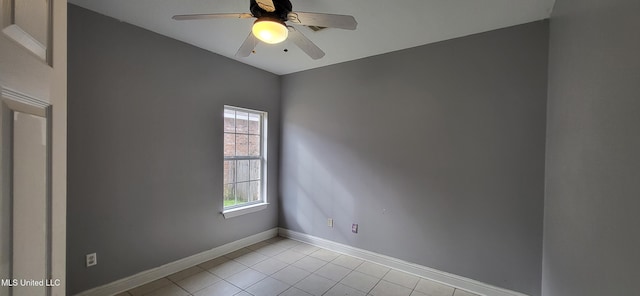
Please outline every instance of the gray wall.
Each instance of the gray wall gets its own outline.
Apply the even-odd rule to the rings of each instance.
[[[139,28],[71,5],[69,12],[68,185],[68,295],[116,280],[277,226],[277,216],[279,119],[280,77]],[[222,109],[225,104],[269,111],[269,195],[273,203],[267,210],[227,220],[219,214],[222,208]],[[84,268],[84,255],[97,251],[98,266]]]
[[[543,295],[554,296],[577,295],[638,295],[637,281],[640,277],[640,154],[640,17],[640,2],[636,0],[597,0],[591,1],[557,0],[551,23],[548,105],[547,154],[543,279]]]
[[[527,24],[284,76],[282,80],[282,129],[280,226],[522,292],[539,296],[541,283],[548,28],[546,21]],[[350,232],[351,223],[359,223],[360,231],[357,235]],[[335,228],[327,228],[328,217],[335,218]]]

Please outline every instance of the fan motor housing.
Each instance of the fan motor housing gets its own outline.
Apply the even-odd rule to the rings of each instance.
[[[257,18],[264,17],[269,17],[279,19],[282,21],[286,21],[288,19],[288,15],[292,10],[292,3],[288,0],[272,0],[276,11],[268,12],[259,7],[256,0],[250,0],[250,10],[253,16]]]

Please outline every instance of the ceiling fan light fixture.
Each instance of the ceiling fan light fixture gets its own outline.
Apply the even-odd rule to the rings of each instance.
[[[284,23],[280,20],[272,18],[258,18],[254,23],[252,30],[253,35],[260,40],[266,43],[271,44],[276,44],[282,42],[287,39],[288,35],[288,30]]]

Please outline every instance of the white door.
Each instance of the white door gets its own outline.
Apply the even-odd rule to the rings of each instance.
[[[53,0],[0,0],[0,140],[1,144],[0,155],[0,295],[24,296],[65,295],[66,184],[66,1]]]

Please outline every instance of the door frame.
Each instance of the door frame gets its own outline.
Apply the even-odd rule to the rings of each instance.
[[[48,111],[50,139],[49,146],[51,175],[49,180],[51,220],[50,238],[51,242],[50,266],[52,279],[59,283],[51,287],[51,296],[66,296],[67,279],[66,275],[67,255],[66,251],[67,239],[66,230],[67,198],[67,11],[68,5],[66,0],[45,0],[48,6],[49,20],[48,39],[45,45],[47,50],[47,56],[46,60],[22,45],[4,31],[2,25],[11,24],[11,16],[7,17],[7,13],[11,7],[9,2],[19,3],[19,0],[0,0],[0,69],[0,96],[28,98],[38,98],[40,102],[45,101],[50,105]],[[1,157],[7,159],[7,149],[0,147]],[[4,190],[4,172],[0,172],[1,176],[0,190]],[[4,133],[0,135],[0,140],[5,137]],[[7,170],[3,166],[0,171]],[[22,107],[28,107],[28,103]],[[40,105],[40,109],[46,108]]]

